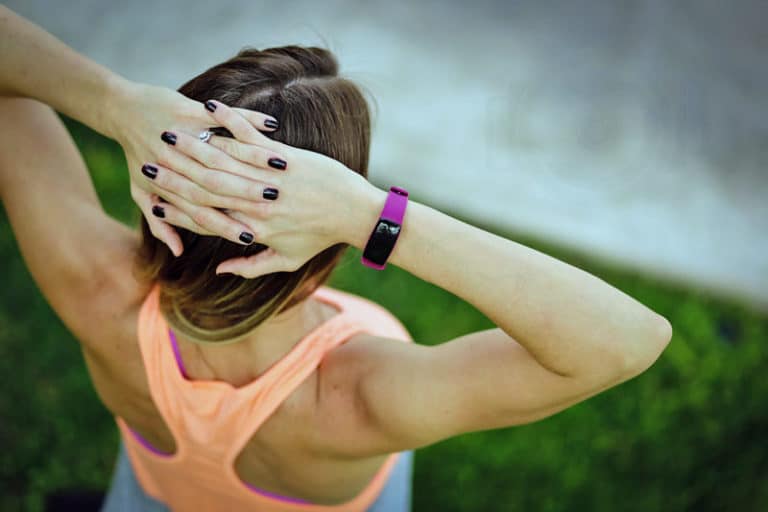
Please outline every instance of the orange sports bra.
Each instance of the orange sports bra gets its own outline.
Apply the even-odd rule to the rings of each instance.
[[[357,496],[345,503],[331,506],[314,504],[298,499],[276,495],[256,488],[240,480],[234,468],[235,459],[255,432],[277,408],[319,365],[325,354],[361,331],[412,343],[412,339],[402,324],[384,308],[364,298],[323,286],[312,293],[316,298],[337,308],[339,313],[314,329],[299,341],[289,352],[255,380],[238,389],[223,381],[190,380],[185,377],[173,336],[159,306],[160,286],[156,285],[144,301],[139,314],[138,339],[152,398],[174,437],[177,449],[174,454],[166,454],[155,449],[119,417],[115,418],[137,479],[146,493],[176,511],[226,511],[255,510],[273,512],[363,512],[376,500],[399,457],[397,453],[390,455],[370,482]]]

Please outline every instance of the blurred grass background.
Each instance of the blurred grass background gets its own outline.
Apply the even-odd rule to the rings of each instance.
[[[768,510],[768,382],[766,378],[768,315],[742,305],[610,267],[592,259],[507,233],[501,233],[594,273],[669,318],[674,328],[674,340],[655,366],[641,376],[558,415],[531,425],[466,435],[417,451],[414,484],[414,511],[679,511]],[[3,271],[0,292],[0,372],[3,381],[0,406],[0,510],[43,510],[47,493],[69,488],[105,489],[110,479],[119,437],[112,418],[96,397],[75,341],[42,298],[21,259],[6,217],[0,218],[0,253]],[[419,343],[436,344],[469,332],[492,327],[490,320],[462,300],[391,265],[385,272],[371,272],[359,264],[359,251],[351,248],[328,284],[372,299],[395,313]],[[119,146],[75,123],[67,124],[83,152],[107,212],[133,225],[138,217],[130,198],[123,154]]]

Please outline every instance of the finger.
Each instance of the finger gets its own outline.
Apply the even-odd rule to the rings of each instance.
[[[224,213],[213,208],[197,206],[172,193],[168,193],[165,197],[168,202],[186,215],[193,223],[191,230],[203,234],[213,234],[242,245],[249,245],[257,241],[257,237],[252,228],[231,218]]]
[[[250,279],[276,272],[285,271],[285,263],[284,258],[277,254],[273,248],[268,248],[263,251],[255,255],[230,259],[220,263],[216,269],[216,274],[230,273]]]
[[[261,131],[273,131],[279,128],[279,122],[273,116],[252,110],[238,107],[230,107],[236,112],[247,119],[254,127]]]
[[[221,195],[202,187],[185,176],[176,172],[170,168],[156,163],[147,163],[142,168],[142,173],[154,186],[155,192],[171,192],[187,201],[200,206],[208,206],[231,209],[248,210],[253,201],[262,202],[274,201],[264,198],[264,193],[267,188],[275,188],[260,182],[237,177],[221,171],[191,172],[197,177],[213,188],[219,188],[233,192],[237,192],[240,197]],[[188,171],[192,167],[199,164],[190,165],[191,160],[185,157],[189,162],[179,161],[177,157],[166,158],[163,154],[163,161],[171,160],[170,165],[176,168],[186,167]],[[201,177],[208,174],[213,175]]]
[[[193,220],[180,209],[176,207],[172,204],[161,200],[159,196],[153,195],[152,206],[151,212],[154,217],[161,219],[166,223],[174,226],[181,227],[190,231],[203,235],[209,235],[218,236],[196,224]]]
[[[213,147],[228,155],[232,159],[264,169],[274,169],[282,171],[286,170],[288,165],[285,157],[281,153],[258,145],[242,143],[236,139],[224,137],[212,137],[209,141],[208,145]],[[248,177],[252,175],[254,171],[249,167],[241,165],[238,170],[244,168],[246,172],[242,174],[236,171],[237,174]],[[258,172],[257,177],[262,180],[262,174]]]
[[[231,132],[235,138],[243,142],[254,144],[259,144],[269,148],[276,147],[278,143],[268,138],[255,127],[243,116],[233,109],[218,101],[214,100],[208,100],[205,104],[206,108],[212,115],[218,124],[222,126]]]
[[[181,255],[183,251],[183,244],[177,232],[170,226],[152,214],[153,201],[150,193],[137,187],[132,185],[131,188],[131,194],[134,200],[139,207],[146,220],[152,234],[161,241],[166,244],[173,254],[177,257]]]
[[[233,139],[225,137],[212,137],[207,144],[197,138],[183,133],[174,133],[175,137],[173,147],[177,151],[195,160],[199,165],[187,164],[183,167],[176,169],[210,190],[225,193],[217,188],[213,189],[202,182],[207,177],[214,176],[218,173],[211,173],[210,169],[216,169],[247,178],[261,180],[267,182],[271,176],[262,170],[269,168],[283,170],[288,166],[282,154],[256,145],[240,143]],[[238,190],[243,184],[238,180],[234,180],[234,190]],[[262,168],[256,170],[252,166]]]

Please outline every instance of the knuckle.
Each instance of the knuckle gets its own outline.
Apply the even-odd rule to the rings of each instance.
[[[251,214],[258,218],[264,219],[270,216],[272,205],[267,203],[257,203],[252,205],[252,210]]]
[[[232,155],[234,151],[234,140],[228,137],[219,136],[211,139],[210,144],[217,148],[221,151],[227,154]]]
[[[221,188],[223,184],[221,177],[218,173],[209,171],[202,174],[200,179],[200,183],[208,190],[217,190]]]
[[[266,162],[264,151],[260,148],[256,146],[249,146],[248,149],[245,161],[255,165],[263,166]]]
[[[193,232],[197,233],[202,229],[191,217],[187,216],[182,216],[184,217],[179,218],[177,224],[187,230]]]
[[[221,198],[221,207],[226,208],[231,211],[246,212],[254,204],[252,200],[234,197],[226,196]]]
[[[225,169],[227,165],[229,160],[227,156],[223,153],[219,151],[214,151],[209,154],[205,160],[207,165],[212,168],[223,170]]]
[[[190,155],[194,153],[195,149],[193,144],[190,144],[190,141],[186,133],[175,131],[173,132],[176,136],[176,139],[173,145],[173,149]]]
[[[219,120],[223,123],[224,127],[230,129],[230,130],[235,121],[234,115],[234,111],[229,108],[220,108],[216,110],[219,115]]]
[[[194,209],[190,214],[191,220],[200,227],[204,227],[208,225],[210,219],[208,213],[203,209]]]
[[[188,188],[188,199],[195,203],[200,204],[205,204],[209,203],[210,195],[205,190],[195,186],[193,186]]]
[[[164,170],[158,170],[157,175],[153,182],[154,186],[162,189],[171,190],[175,189],[176,182],[173,178],[175,177],[171,173]]]
[[[164,172],[158,172],[158,173],[153,183],[159,188],[169,190],[175,190],[173,181],[168,173]]]
[[[233,204],[233,209],[242,212],[247,216],[262,219],[267,218],[272,205],[264,202],[257,202],[247,201],[243,204]]]
[[[238,160],[243,160],[243,145],[233,140],[229,140],[227,144],[227,148],[226,153],[232,157]]]
[[[173,169],[173,164],[178,161],[178,154],[169,146],[163,143],[163,146],[159,149],[158,154],[158,162],[167,165]]]

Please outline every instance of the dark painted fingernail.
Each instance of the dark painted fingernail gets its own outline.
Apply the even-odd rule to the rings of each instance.
[[[276,129],[280,126],[279,125],[277,121],[273,119],[266,119],[264,122],[264,126],[271,129]]]
[[[149,164],[146,164],[142,166],[141,171],[145,176],[151,179],[155,179],[159,170],[156,167]]]
[[[177,136],[174,133],[166,131],[162,133],[161,138],[164,142],[171,145],[175,145],[177,140]]]
[[[268,160],[268,162],[269,166],[273,167],[273,168],[281,170],[285,170],[287,166],[287,162],[279,158],[272,158]]]
[[[213,112],[215,112],[217,105],[213,102],[209,100],[205,102],[205,107],[208,111]]]
[[[263,197],[266,199],[273,200],[277,199],[279,193],[277,189],[273,188],[266,188],[263,192]]]
[[[246,244],[250,244],[253,242],[254,236],[250,233],[246,232],[242,232],[239,237],[240,241]]]
[[[156,217],[163,218],[165,217],[165,212],[163,207],[158,205],[154,205],[152,209],[152,212]]]

